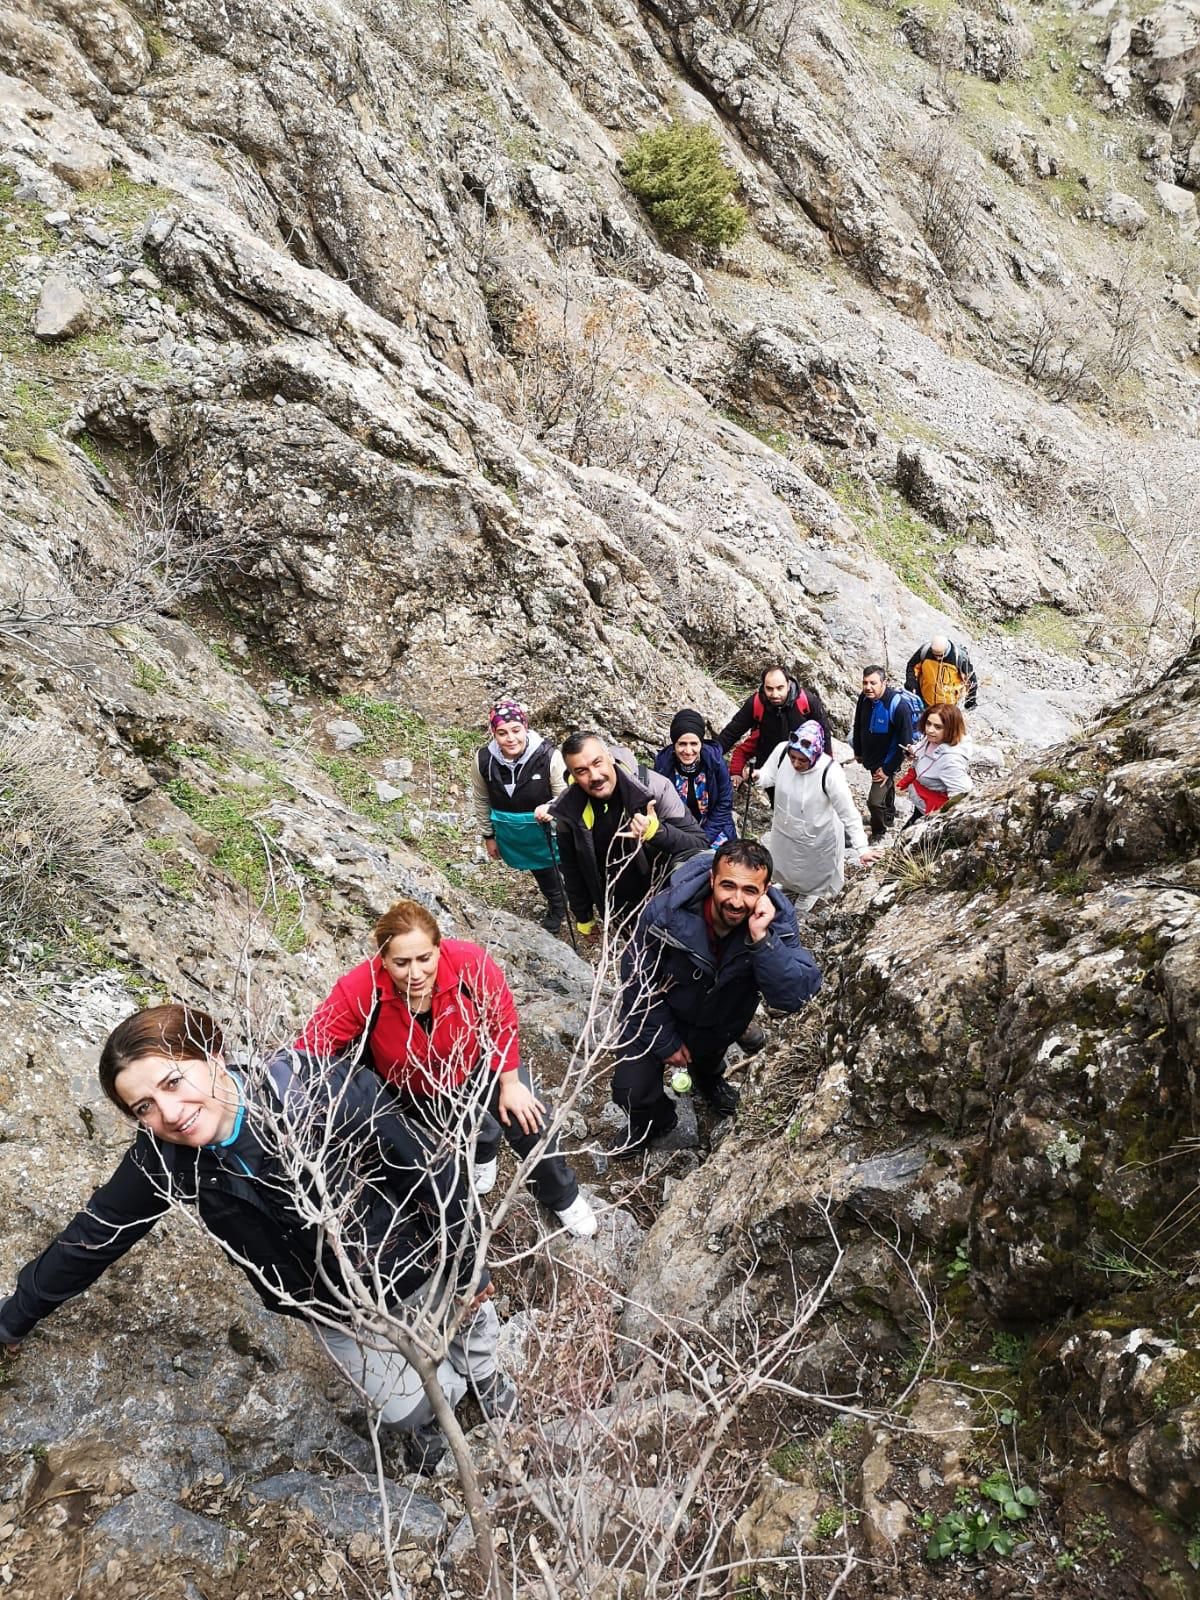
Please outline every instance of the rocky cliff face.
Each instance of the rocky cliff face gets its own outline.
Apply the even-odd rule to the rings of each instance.
[[[1005,1409],[1014,1428],[1010,1451],[1055,1484],[1065,1546],[1082,1551],[1080,1524],[1102,1515],[1132,1559],[1115,1593],[1172,1593],[1170,1571],[1189,1593],[1190,1528],[1196,1515],[1194,1278],[1196,1263],[1196,986],[1200,978],[1200,826],[1195,749],[1200,691],[1200,651],[1192,650],[1146,695],[1102,716],[1086,737],[1053,750],[986,802],[968,801],[891,863],[884,886],[862,886],[848,896],[824,953],[834,983],[814,1080],[794,1074],[795,1042],[781,1046],[758,1071],[758,1112],[783,1130],[764,1148],[755,1137],[730,1139],[675,1195],[649,1236],[631,1295],[659,1312],[721,1323],[741,1300],[751,1260],[765,1312],[799,1258],[813,1271],[833,1260],[828,1204],[843,1248],[821,1371],[855,1371],[863,1348],[875,1350],[874,1380],[902,1364],[922,1325],[922,1291],[937,1303],[942,1326],[930,1369],[973,1410],[981,1458],[1000,1448],[986,1421]],[[867,1516],[873,1547],[909,1567],[914,1546],[896,1533],[937,1497],[904,1485],[902,1432],[876,1465]],[[876,1502],[901,1507],[889,1522]]]

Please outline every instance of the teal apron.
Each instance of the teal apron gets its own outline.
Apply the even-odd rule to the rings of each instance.
[[[553,823],[544,826],[536,821],[533,812],[508,812],[492,809],[490,814],[495,838],[502,860],[509,866],[521,871],[534,871],[552,866],[557,858]]]

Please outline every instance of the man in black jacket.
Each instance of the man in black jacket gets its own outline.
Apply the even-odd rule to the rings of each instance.
[[[657,772],[638,766],[630,753],[617,746],[611,752],[596,732],[576,730],[560,747],[571,783],[559,798],[535,812],[539,819],[553,818],[569,908],[581,933],[590,934],[599,919],[630,916],[678,863],[711,847],[701,827],[684,806],[673,784]]]
[[[851,744],[858,762],[870,772],[872,780],[868,798],[872,843],[879,843],[896,820],[894,777],[905,759],[906,749],[915,739],[909,706],[900,691],[888,684],[886,669],[878,664],[864,668],[862,690],[856,706]]]
[[[730,773],[735,789],[747,776],[746,767],[762,766],[778,744],[785,741],[806,720],[816,720],[823,728],[826,751],[832,748],[827,712],[815,689],[802,687],[781,665],[775,664],[764,670],[758,689],[743,704],[717,736],[725,753],[731,752]]]

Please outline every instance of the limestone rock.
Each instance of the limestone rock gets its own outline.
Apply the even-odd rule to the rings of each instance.
[[[197,1515],[150,1493],[136,1493],[102,1514],[95,1525],[95,1536],[113,1551],[126,1550],[137,1562],[179,1564],[200,1568],[212,1578],[229,1577],[236,1569],[245,1547],[245,1538],[209,1518]]]
[[[359,725],[348,719],[334,719],[326,724],[326,730],[337,751],[348,751],[355,748],[363,742],[366,736],[364,731]]]
[[[1189,239],[1194,237],[1200,225],[1195,194],[1190,190],[1160,179],[1155,185],[1155,195],[1161,210],[1172,219],[1182,236]]]
[[[358,1476],[326,1477],[306,1472],[289,1472],[248,1484],[246,1499],[288,1504],[308,1513],[327,1536],[340,1542],[357,1533],[383,1535],[380,1496],[373,1487]],[[399,1532],[405,1540],[430,1545],[442,1537],[448,1524],[444,1510],[429,1499],[389,1480],[385,1485],[393,1532]]]
[[[738,1558],[752,1568],[754,1562],[799,1555],[808,1540],[817,1519],[821,1496],[819,1489],[809,1483],[787,1481],[767,1471],[758,1494],[738,1520],[733,1531],[734,1548]]]
[[[34,315],[32,330],[36,338],[48,343],[54,343],[74,337],[89,330],[96,321],[94,308],[87,294],[63,273],[53,273],[43,284]]]
[[[1129,195],[1116,190],[1109,192],[1100,218],[1106,225],[1127,236],[1134,236],[1144,229],[1150,218],[1145,208]]]

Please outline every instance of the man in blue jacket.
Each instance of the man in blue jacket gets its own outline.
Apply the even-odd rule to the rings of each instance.
[[[910,707],[904,694],[888,684],[886,669],[878,664],[864,668],[862,690],[855,709],[852,734],[852,747],[858,762],[870,772],[872,781],[868,797],[872,844],[879,844],[896,821],[895,776],[905,759],[906,749],[915,739]]]
[[[723,1077],[727,1047],[742,1035],[761,999],[776,1011],[795,1012],[819,989],[822,977],[810,953],[800,944],[793,909],[781,891],[769,886],[773,865],[769,852],[757,842],[738,840],[724,843],[713,856],[696,857],[675,870],[669,885],[647,903],[622,958],[620,1005],[622,1029],[611,1097],[629,1115],[628,1137],[611,1153],[618,1157],[637,1155],[650,1141],[664,1140],[676,1125],[675,1103],[664,1092],[663,1072],[687,1072],[699,1094],[720,1114],[733,1114],[738,1104],[737,1092]]]

